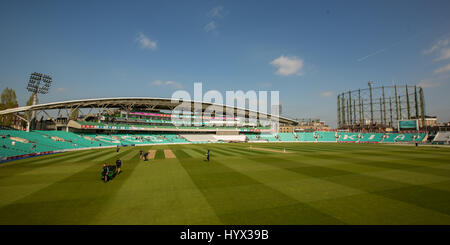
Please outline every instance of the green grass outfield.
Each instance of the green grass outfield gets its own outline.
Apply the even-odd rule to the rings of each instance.
[[[105,161],[112,164],[116,158],[115,148],[108,149],[70,152],[27,159],[0,164],[0,224],[450,224],[450,148],[419,147],[372,144],[294,143],[262,144],[224,144],[168,145],[122,148],[119,155],[123,161],[123,173],[108,183],[103,183],[100,179],[101,166]],[[148,162],[139,161],[139,149],[157,149],[155,159]],[[178,158],[165,160],[164,149],[171,149]],[[276,150],[286,149],[287,153],[259,150],[254,147]],[[204,161],[207,148],[211,150],[211,162]]]

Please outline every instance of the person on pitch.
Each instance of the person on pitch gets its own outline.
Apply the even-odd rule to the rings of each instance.
[[[120,174],[121,172],[122,161],[117,157],[116,164],[117,170],[117,174]]]

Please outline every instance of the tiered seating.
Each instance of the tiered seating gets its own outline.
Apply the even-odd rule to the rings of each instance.
[[[214,135],[214,138],[218,140],[218,141],[229,142],[245,142],[246,138],[246,136],[244,135]]]
[[[314,132],[297,132],[298,140],[298,141],[303,142],[315,142],[316,140],[314,136]]]
[[[36,132],[49,137],[56,137],[64,140],[73,144],[76,148],[95,147],[99,147],[100,143],[97,141],[88,139],[81,135],[70,132],[60,131],[34,131]]]
[[[336,142],[336,135],[339,137],[337,142],[359,142],[363,143],[370,142],[382,142],[386,143],[405,142],[417,142],[422,141],[426,138],[426,133],[357,133],[320,131],[312,132],[301,132],[297,133],[297,139],[293,133],[265,134],[218,135],[214,134],[185,134],[179,135],[175,133],[162,133],[158,132],[130,134],[106,134],[84,133],[77,133],[61,131],[38,131],[28,132],[13,130],[0,130],[0,158],[3,159],[7,157],[77,148],[102,147],[108,146],[127,145],[181,143],[207,143],[233,141],[244,141],[248,138],[251,141],[275,142],[279,141],[286,142]],[[450,132],[441,132],[435,137],[434,142],[450,142]]]
[[[426,136],[426,134],[422,133],[416,134],[418,133],[388,133],[390,134],[385,134],[383,141],[385,143],[405,142],[419,142],[423,140]]]
[[[163,135],[155,134],[142,134],[138,136],[140,136],[145,140],[144,144],[159,144],[170,143],[172,142]]]
[[[273,134],[261,134],[260,137],[262,140],[266,140],[270,142],[278,141],[278,140],[275,136],[277,135]]]
[[[414,140],[415,142],[419,142],[424,141],[427,135],[424,133],[420,133],[418,134],[414,134],[416,135]]]
[[[98,143],[100,147],[106,146],[110,146],[121,145],[121,142],[118,140],[113,138],[108,135],[104,134],[87,133],[83,133],[82,135],[85,139],[86,138],[92,139]]]
[[[315,132],[317,139],[317,141],[320,142],[336,142],[336,132],[321,131],[317,131]]]
[[[433,140],[433,142],[440,142],[444,143],[446,142],[450,142],[450,132],[438,132],[438,133]]]
[[[41,134],[34,132],[29,132],[14,130],[0,130],[0,135],[8,136],[9,134],[8,138],[15,142],[15,145],[11,148],[28,153],[39,152],[44,152],[65,149],[77,148],[71,143],[62,141],[57,141],[50,138]],[[20,140],[14,140],[14,138],[23,139],[27,142],[20,142]]]
[[[176,134],[165,134],[164,137],[170,141],[172,143],[187,143],[190,142],[180,136]]]
[[[337,133],[339,138],[338,137],[338,142],[357,142],[359,139],[359,133],[351,133],[339,132]]]
[[[278,134],[280,141],[292,142],[296,142],[297,140],[294,134],[292,133],[278,133]]]
[[[181,134],[180,136],[187,140],[188,141],[198,143],[203,143],[215,142],[219,141],[214,137],[216,135],[210,134]]]
[[[249,141],[260,141],[259,135],[255,134],[246,134],[247,137]]]
[[[21,144],[23,144],[22,143],[14,141],[14,145],[12,144],[13,140],[12,140],[7,137],[0,137],[0,158],[3,157],[7,157],[11,156],[29,154],[33,152],[31,151],[29,147],[23,148]],[[31,146],[32,148],[32,144],[28,144]]]
[[[384,133],[361,133],[360,136],[360,142],[368,142],[366,143],[375,142],[381,142],[383,138]]]

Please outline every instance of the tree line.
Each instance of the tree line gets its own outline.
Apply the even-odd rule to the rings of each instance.
[[[1,93],[0,106],[0,111],[3,110],[19,107],[16,94],[14,89],[6,87]],[[13,126],[19,126],[22,128],[26,127],[26,122],[22,120],[16,124],[17,118],[14,114],[7,115],[0,115],[0,127],[16,128]],[[77,120],[80,112],[76,109],[71,109],[69,115],[69,119],[73,120]],[[31,121],[32,115],[30,111],[19,115],[29,121]],[[33,104],[33,95],[31,95],[27,101],[25,106],[29,106]],[[35,102],[39,103],[38,98]]]
[[[17,97],[15,92],[14,89],[6,87],[2,92],[1,94],[0,105],[0,110],[4,110],[18,107]],[[10,127],[14,126],[14,121],[15,117],[12,113],[8,115],[0,115],[0,125],[6,127]],[[33,99],[33,95],[32,97],[31,95],[26,104],[27,106],[32,105]],[[31,113],[26,113],[25,115],[21,115],[28,119],[29,121],[31,118]]]

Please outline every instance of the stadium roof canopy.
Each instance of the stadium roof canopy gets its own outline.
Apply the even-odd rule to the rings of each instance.
[[[103,98],[87,99],[56,102],[13,108],[0,111],[0,115],[19,113],[34,111],[40,111],[60,109],[76,109],[89,108],[93,109],[96,108],[101,109],[114,108],[118,108],[129,111],[138,109],[143,110],[172,110],[183,102],[189,104],[192,112],[194,109],[194,103],[199,103],[204,112],[207,108],[221,110],[226,114],[227,110],[232,110],[236,116],[238,111],[242,111],[247,118],[249,115],[255,115],[275,120],[278,119],[280,123],[293,124],[297,124],[297,121],[289,118],[273,115],[272,114],[259,112],[247,109],[205,102],[200,102],[184,100],[174,101],[170,98],[135,97],[119,97],[115,98]]]

